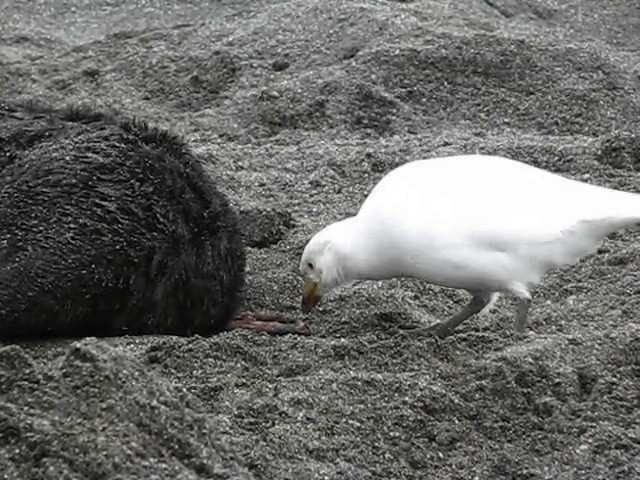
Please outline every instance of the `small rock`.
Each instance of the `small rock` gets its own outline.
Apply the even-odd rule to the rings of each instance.
[[[256,208],[258,209],[241,210],[240,214],[242,227],[246,245],[253,248],[262,249],[277,244],[283,239],[285,235],[294,225],[293,219],[290,212]]]
[[[599,148],[596,153],[596,159],[599,163],[619,169],[640,169],[640,136],[626,132],[616,132],[616,133],[602,137]]]

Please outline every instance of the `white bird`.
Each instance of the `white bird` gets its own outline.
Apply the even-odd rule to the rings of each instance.
[[[396,277],[415,277],[434,284],[470,291],[472,300],[456,315],[429,328],[437,335],[446,337],[461,323],[488,306],[498,292],[513,294],[518,300],[515,331],[524,332],[532,297],[530,291],[550,271],[563,265],[574,264],[582,257],[595,251],[602,240],[611,233],[640,223],[640,194],[619,191],[577,181],[516,161],[496,156],[464,155],[409,162],[391,171],[374,187],[356,215],[329,225],[314,235],[304,249],[299,269],[305,280],[302,308],[306,313],[313,308],[323,294],[335,287],[359,280],[381,280]]]

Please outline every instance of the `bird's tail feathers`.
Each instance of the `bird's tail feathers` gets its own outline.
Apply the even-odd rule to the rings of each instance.
[[[610,193],[613,197],[609,197],[612,201],[607,202],[601,207],[607,209],[603,212],[603,217],[608,219],[612,232],[620,229],[632,227],[640,225],[640,194],[620,191],[611,190]]]

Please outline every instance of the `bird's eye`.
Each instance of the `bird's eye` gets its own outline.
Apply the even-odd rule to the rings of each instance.
[[[313,263],[309,262],[308,261],[307,265],[309,268],[313,270],[314,266],[313,267]]]

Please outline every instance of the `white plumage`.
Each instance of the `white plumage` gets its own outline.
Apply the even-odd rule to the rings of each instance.
[[[431,328],[439,335],[447,335],[460,323],[486,306],[495,292],[511,293],[520,299],[516,324],[517,331],[524,331],[531,297],[530,290],[551,270],[563,265],[575,263],[579,258],[594,252],[601,241],[610,233],[640,223],[640,195],[605,188],[572,180],[523,163],[496,156],[467,155],[415,161],[398,167],[383,178],[371,192],[356,215],[324,228],[309,241],[302,256],[300,270],[306,279],[303,308],[310,311],[324,291],[355,280],[377,280],[404,276],[420,278],[434,284],[468,290],[472,295],[472,301],[459,314]]]

